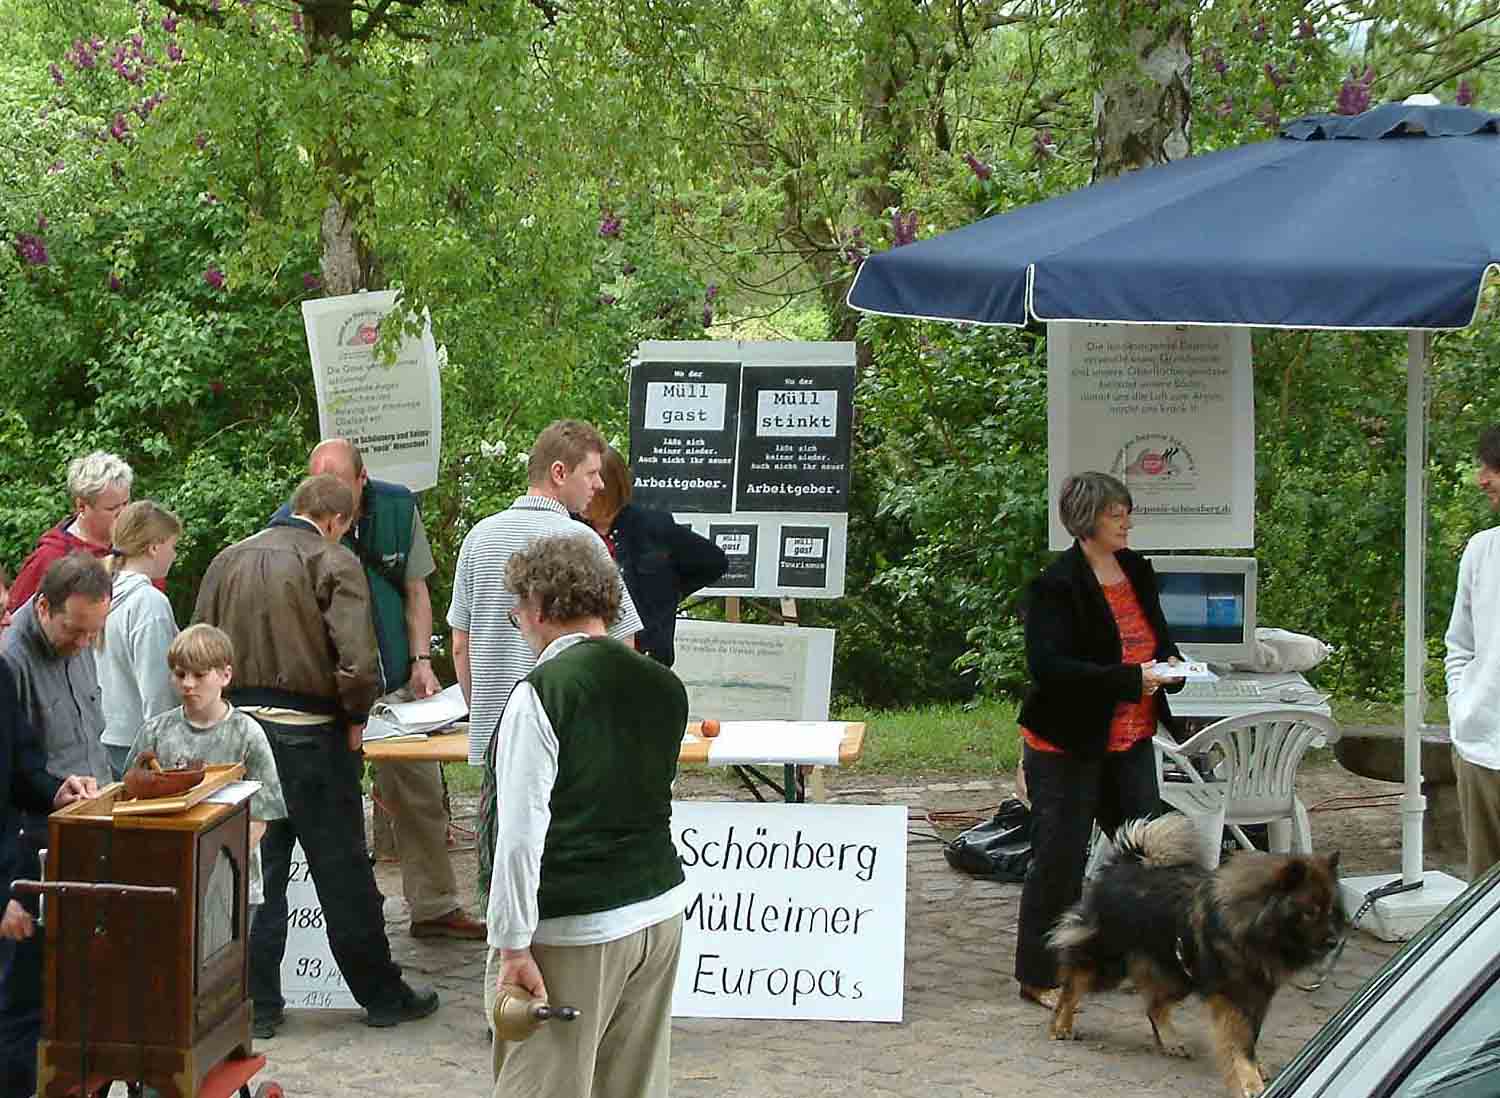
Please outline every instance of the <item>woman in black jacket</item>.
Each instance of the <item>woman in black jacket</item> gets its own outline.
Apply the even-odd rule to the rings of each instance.
[[[1021,899],[1015,972],[1022,997],[1051,1008],[1056,1003],[1057,963],[1045,940],[1060,915],[1079,898],[1093,823],[1110,835],[1122,821],[1153,814],[1159,801],[1152,738],[1158,721],[1172,722],[1163,691],[1180,689],[1181,682],[1152,668],[1159,661],[1177,662],[1181,656],[1168,634],[1150,561],[1127,548],[1133,504],[1127,486],[1107,473],[1087,472],[1066,479],[1058,503],[1061,520],[1075,540],[1028,588],[1025,613],[1026,655],[1032,683],[1020,710],[1024,772],[1033,812],[1033,856]]]
[[[728,568],[727,555],[709,540],[678,524],[670,513],[648,509],[630,502],[632,483],[631,471],[620,454],[611,447],[604,454],[601,472],[603,488],[594,495],[585,519],[609,545],[644,626],[635,639],[640,651],[668,667],[673,665],[676,611],[683,599],[720,578]]]

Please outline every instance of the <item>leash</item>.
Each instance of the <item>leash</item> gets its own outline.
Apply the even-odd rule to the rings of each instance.
[[[1320,967],[1315,978],[1307,983],[1293,981],[1295,987],[1306,992],[1317,991],[1322,987],[1340,958],[1350,935],[1357,927],[1358,922],[1378,900],[1393,895],[1422,888],[1422,879],[1407,883],[1398,878],[1364,893],[1364,901],[1349,922],[1332,951]]]

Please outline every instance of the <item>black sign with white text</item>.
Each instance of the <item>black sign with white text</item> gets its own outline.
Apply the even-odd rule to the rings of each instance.
[[[736,363],[675,363],[643,362],[632,371],[630,388],[631,464],[634,481],[632,500],[642,506],[674,512],[727,513],[732,509],[741,366]]]
[[[714,586],[723,588],[751,588],[755,585],[757,553],[758,527],[754,525],[730,524],[709,524],[709,539],[727,555],[728,569]]]
[[[740,438],[737,471],[736,510],[742,512],[847,512],[849,495],[851,428],[854,374],[853,367],[745,366],[740,387]]]
[[[830,530],[824,526],[784,526],[780,528],[779,543],[778,582],[785,587],[820,588],[827,583]]]

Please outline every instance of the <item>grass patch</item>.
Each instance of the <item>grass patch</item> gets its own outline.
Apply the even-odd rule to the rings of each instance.
[[[1335,721],[1342,725],[1379,725],[1400,727],[1404,725],[1404,706],[1399,702],[1391,703],[1339,697],[1335,696],[1329,699]],[[1446,703],[1446,697],[1429,697],[1425,720],[1429,723],[1446,723],[1448,719]]]
[[[1020,757],[1020,741],[1016,723],[1016,703],[1006,699],[984,699],[973,703],[933,705],[901,710],[877,710],[858,707],[845,707],[834,714],[836,720],[866,722],[867,730],[863,758],[851,771],[882,774],[904,774],[934,771],[949,773],[995,774],[1013,771]]]
[[[450,793],[465,795],[477,795],[480,789],[483,775],[482,768],[472,766],[463,762],[448,762],[442,764],[444,776]]]

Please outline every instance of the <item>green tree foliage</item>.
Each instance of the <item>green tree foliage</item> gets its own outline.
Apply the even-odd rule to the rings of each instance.
[[[446,355],[443,473],[423,502],[443,578],[466,528],[522,490],[521,457],[538,428],[558,414],[591,417],[623,443],[626,361],[638,340],[723,334],[726,318],[815,338],[855,334],[842,298],[863,255],[1086,184],[1094,169],[1095,93],[1105,67],[1127,63],[1131,27],[1182,22],[1194,150],[1269,137],[1278,118],[1429,88],[1490,102],[1481,65],[1495,47],[1494,12],[1475,4],[1165,5],[976,0],[622,0],[380,0],[0,0],[0,23],[13,33],[0,86],[0,329],[6,340],[0,425],[0,558],[13,565],[66,509],[61,472],[70,456],[95,446],[118,450],[139,469],[139,489],[182,512],[189,534],[172,584],[181,609],[213,551],[254,528],[294,483],[317,429],[299,302],[336,289],[398,287],[409,322],[427,312]],[[892,703],[1014,686],[1020,679],[1015,608],[1021,584],[1044,560],[1045,392],[1042,336],[869,321],[862,328],[849,598],[802,612],[841,629],[839,689]],[[1401,348],[1391,339],[1270,335],[1257,338],[1261,537],[1268,617],[1319,631],[1341,647],[1332,674],[1350,691],[1389,691],[1399,642]],[[1437,626],[1457,549],[1480,516],[1464,481],[1473,431],[1489,416],[1496,338],[1489,318],[1474,331],[1440,338],[1434,374],[1432,625]]]

